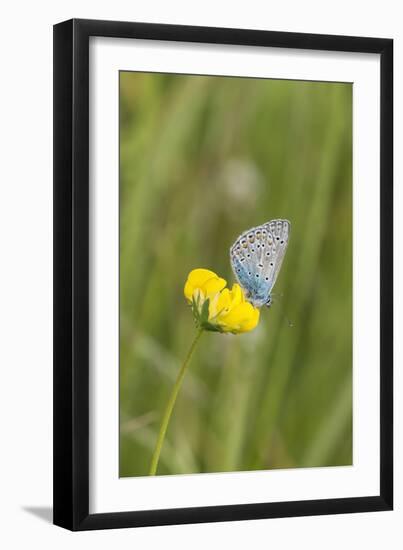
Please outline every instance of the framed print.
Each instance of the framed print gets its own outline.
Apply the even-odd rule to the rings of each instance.
[[[72,19],[54,26],[54,524],[73,530],[81,530],[389,510],[393,507],[392,303],[393,193],[392,163],[393,43],[391,39],[350,37]]]

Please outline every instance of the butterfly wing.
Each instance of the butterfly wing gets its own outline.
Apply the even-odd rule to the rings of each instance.
[[[288,243],[290,230],[290,222],[282,219],[270,221],[262,225],[244,232],[235,242],[230,250],[231,264],[236,278],[245,291],[248,300],[256,307],[260,307],[268,302],[282,264]]]

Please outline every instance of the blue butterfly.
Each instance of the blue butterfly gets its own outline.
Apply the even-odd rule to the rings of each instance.
[[[230,250],[231,265],[236,278],[245,292],[246,299],[256,307],[271,306],[271,294],[282,264],[288,244],[290,229],[290,222],[282,219],[276,219],[242,233],[232,246]]]

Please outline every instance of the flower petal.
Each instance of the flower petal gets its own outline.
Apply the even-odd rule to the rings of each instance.
[[[217,322],[220,316],[228,312],[231,306],[231,295],[229,289],[225,288],[220,292],[218,293],[210,300],[209,317],[210,322]]]
[[[226,285],[227,284],[225,280],[215,275],[215,276],[208,279],[201,287],[203,290],[206,296],[209,297],[213,296],[222,290]]]
[[[260,314],[259,310],[255,308],[248,302],[244,302],[237,305],[230,310],[228,314],[221,317],[219,319],[220,324],[222,324],[225,331],[236,333],[246,332],[254,329],[258,323]]]
[[[184,295],[188,302],[191,302],[195,289],[199,288],[200,289],[205,282],[209,279],[213,277],[218,277],[215,273],[209,270],[205,269],[193,269],[189,274],[184,287]]]
[[[259,321],[260,315],[260,310],[256,308],[255,308],[251,305],[252,310],[250,314],[246,320],[241,324],[238,330],[238,333],[241,333],[250,331],[254,329],[257,325]]]
[[[245,302],[245,298],[244,293],[242,289],[239,284],[235,283],[233,286],[231,291],[232,303],[233,306],[237,305],[243,302]]]
[[[191,302],[193,294],[194,289],[193,285],[190,284],[189,280],[187,280],[184,287],[184,295],[188,302]]]
[[[184,287],[184,295],[188,302],[191,302],[194,293],[196,289],[202,290],[205,296],[208,297],[212,296],[226,286],[226,281],[220,278],[211,270],[201,268],[197,268],[190,272]]]
[[[212,277],[218,278],[217,274],[210,270],[201,268],[198,268],[191,271],[188,276],[188,282],[195,287],[201,287],[209,279],[214,278]]]

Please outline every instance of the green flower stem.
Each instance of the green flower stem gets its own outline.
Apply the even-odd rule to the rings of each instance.
[[[203,329],[199,329],[184,361],[179,371],[172,391],[164,413],[155,448],[152,458],[149,475],[156,475],[160,455],[163,444],[169,423],[176,400],[188,366],[198,342],[203,332]]]

